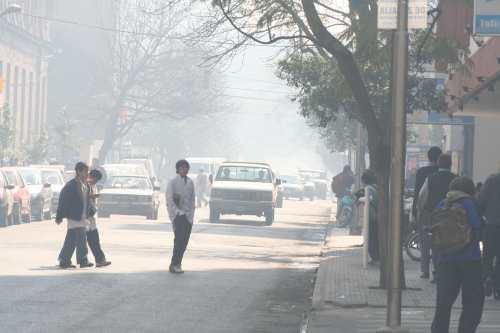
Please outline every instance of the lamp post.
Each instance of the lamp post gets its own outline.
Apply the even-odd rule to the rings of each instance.
[[[22,7],[18,4],[10,4],[4,11],[0,13],[0,17],[4,17],[4,16],[12,14],[21,12],[22,11]]]
[[[379,329],[377,333],[410,333],[401,327],[401,302],[402,298],[401,281],[401,227],[403,208],[404,174],[406,139],[406,108],[408,65],[408,0],[398,0],[397,29],[394,34],[393,55],[392,103],[391,146],[390,204],[389,261],[389,275],[387,295],[387,310],[386,327]]]

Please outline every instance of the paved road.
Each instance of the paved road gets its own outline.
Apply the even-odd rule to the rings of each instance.
[[[178,277],[167,272],[172,245],[171,225],[165,221],[165,211],[156,223],[141,218],[117,216],[99,221],[104,250],[114,265],[106,268],[60,270],[54,265],[65,233],[65,226],[57,226],[49,221],[0,229],[0,332],[208,332],[261,332],[280,333],[297,332],[304,313],[310,305],[314,275],[331,207],[327,202],[302,202],[288,201],[278,214],[276,223],[271,228],[254,218],[225,219],[219,224],[210,224],[206,219],[206,209],[198,212],[198,219],[184,263],[185,274]]]

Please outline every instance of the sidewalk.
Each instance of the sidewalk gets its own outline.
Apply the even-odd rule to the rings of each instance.
[[[372,332],[383,325],[385,319],[386,291],[378,289],[379,271],[378,267],[369,266],[366,270],[362,266],[362,236],[349,236],[347,229],[339,229],[331,226],[323,250],[323,257],[318,270],[312,302],[312,311],[310,315],[308,333],[337,332],[341,333],[362,332]],[[408,289],[403,291],[402,304],[403,322],[410,326],[412,332],[428,332],[434,310],[436,286],[428,281],[420,278],[420,264],[404,256],[405,264],[406,282]],[[488,298],[485,304],[485,311],[482,323],[478,332],[500,332],[500,303]],[[461,303],[458,297],[452,319],[452,327],[456,327],[456,323]]]
[[[386,307],[386,290],[377,289],[379,280],[379,267],[369,265],[367,269],[362,268],[362,236],[349,236],[347,230],[343,229],[331,228],[323,252],[324,260],[320,263],[313,298],[313,309],[320,309],[326,304],[348,307],[359,307],[363,306],[378,307]],[[435,300],[435,285],[431,284],[428,280],[420,279],[419,263],[405,258],[406,282],[408,289],[403,292],[402,307],[433,307]]]

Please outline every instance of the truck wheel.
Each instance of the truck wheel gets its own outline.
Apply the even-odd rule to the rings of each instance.
[[[213,223],[218,223],[220,219],[220,212],[211,207],[210,208],[210,222]]]
[[[273,221],[274,223],[275,215],[275,210],[273,209],[271,209],[265,212],[265,220],[267,225],[272,225]]]

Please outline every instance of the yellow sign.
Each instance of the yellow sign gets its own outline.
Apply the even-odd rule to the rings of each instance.
[[[2,77],[0,77],[0,93],[3,93],[4,89],[4,81]]]

